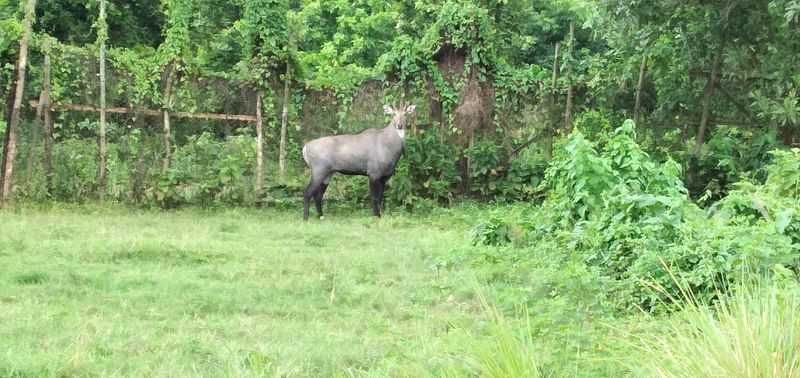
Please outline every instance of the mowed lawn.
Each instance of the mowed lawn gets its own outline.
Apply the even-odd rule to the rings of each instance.
[[[47,211],[26,209],[0,210],[0,376],[288,376],[415,375],[449,359],[462,343],[462,335],[478,328],[486,318],[476,294],[477,285],[472,271],[437,269],[437,257],[469,244],[469,221],[450,217],[393,213],[376,220],[365,213],[332,212],[322,221],[301,222],[300,211],[258,210],[181,211],[173,212],[80,207]]]

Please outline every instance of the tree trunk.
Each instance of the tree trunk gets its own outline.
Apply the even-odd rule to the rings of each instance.
[[[692,151],[692,154],[695,158],[699,153],[703,143],[710,110],[710,102],[714,89],[715,84],[721,65],[726,40],[724,34],[716,52],[712,64],[711,70],[707,84],[704,90],[702,102],[702,112],[694,147]]]
[[[98,177],[98,198],[101,204],[105,201],[106,168],[107,160],[106,131],[106,95],[105,44],[105,34],[107,34],[106,17],[105,10],[106,4],[106,0],[100,0],[100,8],[99,23],[102,30],[99,31],[100,37],[99,65],[100,91],[100,114],[99,147],[100,159]]]
[[[44,136],[43,170],[45,177],[45,192],[48,197],[51,195],[52,183],[53,179],[52,174],[52,144],[53,140],[52,133],[51,104],[51,64],[49,52],[50,44],[50,40],[45,40],[45,49],[46,53],[44,59],[44,89],[43,91],[45,95],[43,100]]]
[[[264,137],[262,113],[262,94],[259,92],[256,99],[256,118],[257,144],[256,179],[255,190],[256,194],[256,198],[260,198],[262,192],[263,182],[264,160],[263,155],[264,141]]]
[[[638,82],[636,91],[634,108],[633,115],[634,123],[638,128],[640,112],[641,104],[641,97],[644,84],[645,75],[647,62],[648,58],[646,51],[642,57],[642,61],[640,67]]]
[[[175,66],[174,62],[167,67],[166,80],[163,99],[163,128],[165,152],[162,170],[162,174],[165,174],[169,168],[171,163],[171,146],[170,123],[170,119],[169,110],[171,106],[171,97],[172,83]]]
[[[291,66],[291,59],[287,57],[286,64],[285,81],[284,85],[283,102],[281,117],[280,146],[279,149],[279,180],[282,185],[285,181],[285,167],[286,145],[286,137],[288,125],[288,115],[290,96]]]
[[[570,22],[569,45],[568,52],[567,73],[568,89],[567,93],[565,115],[564,123],[565,135],[570,135],[572,128],[572,101],[573,96],[572,73],[572,56],[574,48],[574,22]]]
[[[557,118],[558,116],[556,110],[556,92],[557,79],[559,72],[559,67],[560,49],[561,45],[558,41],[555,45],[555,48],[551,83],[551,92],[549,102],[549,125],[545,133],[546,142],[545,143],[545,154],[548,162],[552,159],[553,147],[553,139],[557,129]]]
[[[17,148],[16,131],[20,123],[20,111],[24,89],[24,85],[27,60],[27,54],[28,44],[31,37],[31,27],[35,6],[36,0],[28,0],[25,12],[25,16],[23,26],[23,34],[20,44],[20,50],[18,64],[18,74],[15,86],[15,93],[10,116],[8,121],[6,133],[6,143],[4,147],[3,181],[0,190],[0,201],[5,203],[11,199],[14,160],[16,156]]]

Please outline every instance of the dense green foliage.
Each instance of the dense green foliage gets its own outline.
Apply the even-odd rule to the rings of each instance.
[[[608,289],[615,293],[617,306],[658,307],[680,297],[682,288],[691,290],[697,298],[707,301],[715,298],[728,287],[753,275],[759,276],[787,268],[795,274],[800,271],[799,226],[797,189],[800,177],[795,169],[800,166],[800,150],[775,151],[772,162],[766,166],[767,176],[765,184],[741,182],[723,198],[705,210],[692,202],[682,181],[680,166],[671,160],[661,163],[654,162],[633,140],[633,123],[628,121],[615,131],[600,145],[590,142],[579,130],[573,133],[547,169],[543,185],[548,193],[545,201],[532,215],[516,222],[527,232],[525,243],[536,245],[555,240],[556,250],[579,257],[587,265],[614,282]],[[511,242],[512,221],[496,216],[473,230],[475,243],[499,245]]]
[[[304,168],[298,152],[303,141],[317,136],[379,126],[386,120],[378,115],[381,104],[403,99],[420,105],[414,124],[427,132],[411,136],[406,161],[394,183],[393,203],[409,206],[421,198],[447,204],[462,196],[505,201],[534,199],[548,156],[548,136],[562,127],[563,99],[569,84],[574,84],[576,123],[587,132],[601,122],[619,123],[632,112],[640,56],[648,55],[637,142],[659,162],[671,155],[683,168],[690,196],[707,204],[720,199],[743,176],[762,179],[767,150],[792,143],[797,126],[797,77],[791,65],[798,50],[796,1],[773,0],[765,4],[742,0],[715,3],[687,2],[675,7],[657,2],[507,1],[388,2],[372,1],[269,0],[265,1],[204,0],[199,2],[173,1],[113,2],[109,9],[110,104],[122,106],[252,114],[256,91],[266,94],[267,160],[275,157],[280,117],[281,90],[287,63],[292,70],[288,144],[290,167],[299,174]],[[93,104],[97,101],[95,17],[98,3],[41,1],[37,9],[36,35],[26,96],[34,99],[42,85],[40,65],[45,37],[59,41],[50,53],[54,62],[53,97],[57,102]],[[226,145],[225,137],[251,134],[232,132],[243,124],[175,119],[173,130],[177,149],[205,132],[215,137],[207,142]],[[728,127],[715,120],[698,154],[693,154],[690,139],[698,121],[715,50],[724,55],[710,98],[711,119],[732,119]],[[19,33],[21,1],[0,2],[0,54],[13,58]],[[91,114],[58,112],[56,140],[60,147],[82,144],[67,140],[92,138],[95,127],[83,128]],[[153,117],[111,116],[118,130],[109,143],[119,143],[136,129],[155,141],[161,122]],[[144,189],[127,186],[124,191],[180,192],[181,180],[143,180]],[[237,192],[244,193],[253,184],[249,166],[227,167],[244,173]],[[552,87],[553,49],[557,41],[562,43],[558,77]],[[208,204],[208,200],[192,195],[170,200],[173,204]],[[291,176],[288,197],[298,196],[303,177]],[[570,21],[578,25],[570,60],[568,34]],[[171,76],[175,78],[169,104],[162,97]],[[247,204],[259,198],[241,194],[230,203]],[[9,89],[12,66],[7,64],[0,73]],[[40,192],[20,185],[20,195]],[[271,175],[266,175],[267,187],[278,187]],[[667,124],[668,128],[647,128],[648,124]],[[28,128],[23,138],[39,138]],[[121,198],[108,193],[121,200],[138,201],[146,197]],[[153,156],[164,153],[153,143]],[[668,130],[674,126],[684,126],[681,133]],[[339,190],[358,186],[342,183]],[[38,155],[21,154],[19,160]],[[89,178],[79,186],[93,185]],[[200,169],[211,174],[215,167]]]

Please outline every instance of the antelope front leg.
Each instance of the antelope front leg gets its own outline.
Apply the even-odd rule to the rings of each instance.
[[[371,200],[373,211],[373,215],[379,217],[381,216],[380,211],[380,203],[382,191],[381,178],[375,179],[370,178],[370,184]]]

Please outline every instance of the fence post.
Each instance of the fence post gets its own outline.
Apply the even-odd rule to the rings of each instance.
[[[573,118],[572,111],[573,89],[572,78],[572,58],[574,47],[574,29],[575,23],[571,21],[570,25],[569,40],[568,39],[569,46],[568,50],[567,71],[568,89],[566,103],[564,128],[566,136],[567,135],[571,134]]]
[[[259,91],[256,98],[256,130],[257,134],[256,179],[255,187],[256,197],[257,201],[260,197],[262,192],[263,182],[263,165],[264,161],[263,157],[264,135],[263,129],[262,108],[262,93]]]

